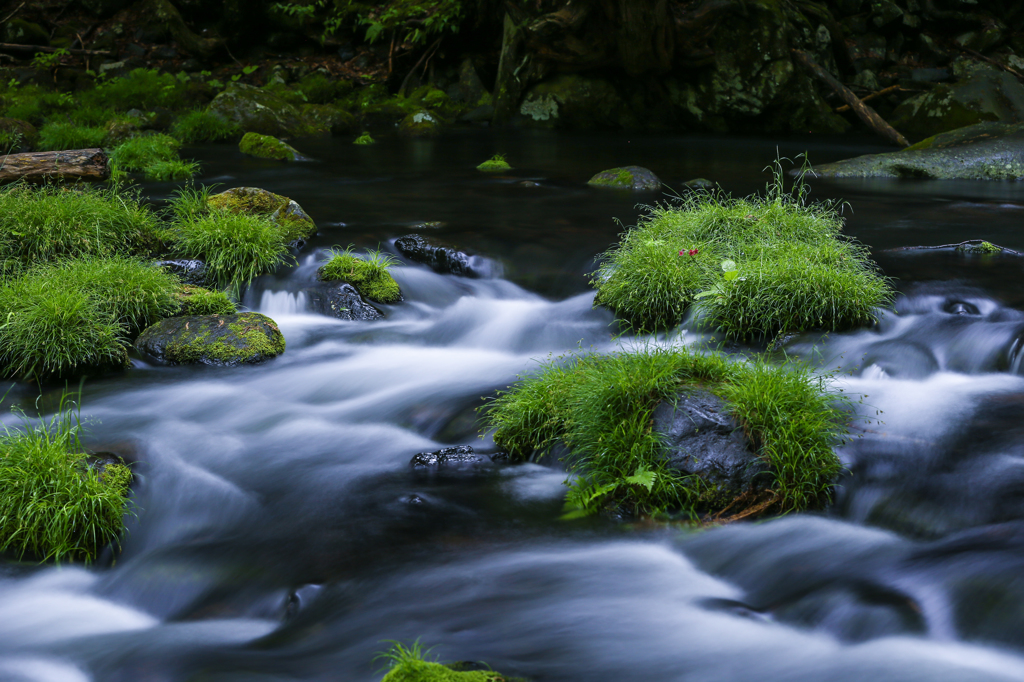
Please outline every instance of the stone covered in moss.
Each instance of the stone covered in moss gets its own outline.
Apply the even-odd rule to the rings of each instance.
[[[302,157],[299,152],[286,143],[272,136],[249,132],[244,135],[239,144],[239,150],[243,153],[251,156],[282,161],[294,161]]]
[[[330,134],[338,136],[350,134],[358,130],[358,121],[355,116],[341,108],[330,104],[305,104],[300,107],[300,112],[304,118],[308,134]]]
[[[492,670],[459,671],[443,664],[421,660],[410,659],[403,661],[394,667],[386,674],[381,682],[514,682],[507,678]]]
[[[862,156],[813,167],[814,175],[839,178],[866,177],[994,180],[1024,180],[1024,124],[1009,125],[991,122],[973,125],[934,136],[900,151]]]
[[[371,145],[376,143],[376,140],[367,132],[365,132],[355,139],[353,143],[357,145]]]
[[[404,135],[414,137],[430,136],[435,135],[439,132],[441,124],[440,119],[434,114],[429,111],[424,109],[408,115],[403,119],[399,126],[399,132]]]
[[[637,166],[627,166],[607,170],[597,173],[588,182],[589,186],[606,187],[618,189],[645,190],[656,190],[661,188],[662,183],[658,177],[648,169]]]
[[[37,130],[31,123],[23,120],[11,118],[0,118],[0,153],[29,151],[33,149],[40,138]]]
[[[234,82],[226,90],[215,97],[209,106],[209,110],[236,124],[244,131],[279,137],[298,135],[308,132],[308,126],[299,110],[280,96],[270,91]]]
[[[282,229],[285,242],[291,243],[303,241],[317,234],[316,225],[297,202],[289,198],[255,187],[239,187],[211,196],[208,201],[210,208],[218,210],[228,210],[232,212],[267,216]]]
[[[615,87],[603,79],[573,74],[563,74],[533,86],[525,95],[519,111],[523,122],[531,126],[547,128],[568,128],[585,130],[629,128],[638,128],[637,118],[618,92]]]
[[[354,286],[360,294],[371,300],[383,303],[395,303],[402,299],[400,288],[387,269],[387,265],[359,258],[347,252],[334,254],[331,260],[318,270],[318,278],[322,281],[339,281],[346,282]]]
[[[503,155],[499,154],[485,161],[477,166],[477,169],[484,172],[501,172],[509,170],[512,168]]]
[[[214,291],[200,287],[185,284],[175,295],[176,300],[180,303],[180,307],[175,316],[218,315],[232,315],[237,313],[237,308],[225,292],[219,291]]]
[[[135,348],[141,353],[170,364],[201,364],[222,365],[257,364],[281,354],[285,349],[285,339],[272,319],[259,313],[244,313],[231,315],[199,315],[167,318],[147,328],[136,341]]]

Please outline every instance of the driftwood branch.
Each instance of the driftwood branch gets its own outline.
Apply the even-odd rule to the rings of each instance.
[[[1007,248],[979,239],[963,241],[959,243],[930,246],[914,246],[898,247],[890,249],[886,249],[886,252],[896,252],[930,250],[955,250],[969,252],[973,249],[977,249],[987,253],[998,253],[991,249],[997,249],[1000,254],[1016,256],[1024,256],[1024,253]],[[989,247],[983,247],[986,243]]]
[[[834,90],[851,108],[862,121],[878,134],[893,143],[906,148],[910,144],[905,137],[893,128],[870,107],[862,102],[856,95],[827,71],[819,65],[805,52],[801,50],[794,49],[792,52],[796,61],[809,71],[813,75]]]
[[[897,84],[872,93],[860,99],[861,102],[866,102],[889,93],[900,90],[901,86]],[[849,110],[852,108],[847,104],[839,107],[834,110],[837,113],[841,113]]]
[[[0,184],[20,180],[32,182],[40,182],[48,180],[74,180],[101,181],[110,178],[109,161],[107,155],[101,148],[92,149],[10,154],[0,156]]]
[[[54,53],[62,50],[71,55],[80,56],[114,56],[114,53],[107,51],[95,50],[58,48],[30,45],[0,43],[0,50],[18,52],[28,52],[35,53],[39,52],[48,53]]]

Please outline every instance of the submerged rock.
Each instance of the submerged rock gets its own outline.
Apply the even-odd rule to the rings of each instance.
[[[286,242],[300,244],[317,233],[316,224],[297,202],[289,198],[255,187],[237,187],[209,197],[208,203],[211,208],[229,210],[236,213],[242,212],[257,215],[265,215],[282,228]]]
[[[490,276],[494,270],[491,264],[487,259],[477,256],[472,256],[452,248],[436,245],[419,235],[414,234],[398,238],[395,242],[395,246],[399,253],[410,260],[428,265],[438,273],[477,278]]]
[[[348,283],[334,284],[325,284],[305,290],[309,299],[311,308],[316,312],[344,320],[371,321],[385,318],[383,313],[375,307],[363,299],[355,287]]]
[[[587,184],[599,187],[607,187],[621,189],[644,190],[657,190],[661,188],[662,182],[653,172],[645,168],[637,166],[626,166],[602,171],[594,175]]]
[[[283,161],[294,161],[302,158],[298,151],[286,143],[272,136],[249,132],[244,135],[239,144],[239,150],[246,155],[262,158]]]
[[[1024,124],[980,123],[934,136],[900,151],[862,156],[813,167],[815,176],[840,178],[859,177],[1001,180],[1024,180]]]
[[[724,404],[718,397],[706,390],[694,389],[680,394],[676,405],[666,402],[661,403],[653,412],[654,430],[664,436],[671,467],[685,475],[695,474],[713,488],[716,498],[729,500],[747,491],[768,485],[772,479],[768,464],[755,453],[752,445],[739,425],[726,413]]]
[[[281,354],[285,349],[285,339],[272,319],[259,313],[243,313],[232,315],[211,315],[174,317],[165,319],[145,329],[134,344],[140,353],[169,364],[199,364],[222,365],[257,364]]]
[[[414,468],[419,469],[431,467],[454,466],[458,467],[473,466],[488,463],[492,460],[482,454],[477,454],[471,446],[453,446],[430,452],[417,453],[412,459],[410,465]]]

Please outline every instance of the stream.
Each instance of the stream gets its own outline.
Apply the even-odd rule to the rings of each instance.
[[[582,348],[605,352],[639,340],[615,337],[610,312],[593,308],[587,273],[644,204],[664,199],[663,194],[597,191],[584,184],[598,170],[632,163],[652,168],[670,188],[696,177],[711,178],[736,196],[763,190],[775,154],[822,162],[883,150],[870,141],[456,131],[434,139],[386,139],[362,148],[345,139],[296,140],[294,146],[314,160],[286,165],[244,157],[230,144],[183,149],[203,163],[202,184],[263,187],[299,201],[321,232],[296,255],[296,265],[255,281],[243,302],[277,320],[288,342],[286,354],[262,365],[233,368],[153,366],[136,357],[132,371],[85,383],[81,404],[91,449],[115,451],[135,462],[134,508],[120,554],[89,568],[0,564],[0,680],[14,682],[218,682],[379,681],[388,641],[419,642],[444,661],[483,661],[502,673],[541,682],[800,680],[1024,680],[1024,259],[888,249],[979,238],[1024,251],[1024,186],[1006,183],[899,181],[814,181],[812,198],[846,200],[847,233],[866,243],[901,295],[873,329],[791,339],[785,350],[835,374],[835,385],[857,401],[853,438],[838,451],[848,470],[828,511],[700,531],[604,519],[560,520],[565,475],[556,462],[425,471],[410,468],[412,455],[455,444],[493,453],[493,443],[479,438],[476,407],[545,359]],[[394,254],[393,239],[412,232],[436,237],[493,260],[493,278],[465,280],[407,262],[393,271],[406,297],[376,322],[341,321],[311,312],[306,292],[330,247],[378,248]],[[53,413],[59,393],[15,385],[6,401]],[[494,177],[473,168],[498,150],[516,169]],[[163,202],[176,186],[146,183],[144,194]],[[698,337],[685,331],[657,343],[690,343]]]

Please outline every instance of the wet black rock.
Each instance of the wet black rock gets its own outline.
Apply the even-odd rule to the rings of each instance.
[[[410,463],[413,468],[419,469],[424,468],[449,467],[453,466],[458,467],[476,466],[491,462],[490,458],[475,452],[471,446],[453,446],[430,452],[419,453],[413,457]]]
[[[316,312],[345,320],[368,321],[383,319],[383,313],[365,300],[352,285],[345,283],[325,283],[319,286],[310,288],[306,290],[311,309]]]
[[[184,283],[196,286],[206,286],[211,283],[206,265],[203,261],[197,260],[182,260],[169,260],[159,261],[154,264],[158,267],[161,267],[167,271],[178,276]]]
[[[493,264],[486,259],[478,256],[472,256],[452,248],[436,245],[428,241],[419,235],[414,234],[398,238],[394,245],[401,255],[413,261],[426,264],[438,273],[477,278],[486,277],[493,275]]]
[[[713,394],[705,390],[695,389],[680,394],[675,405],[664,401],[654,411],[654,430],[664,435],[671,467],[685,475],[696,474],[717,490],[717,495],[734,497],[748,490],[764,487],[770,483],[769,466],[754,451],[751,443],[734,419],[726,413],[723,402]]]

